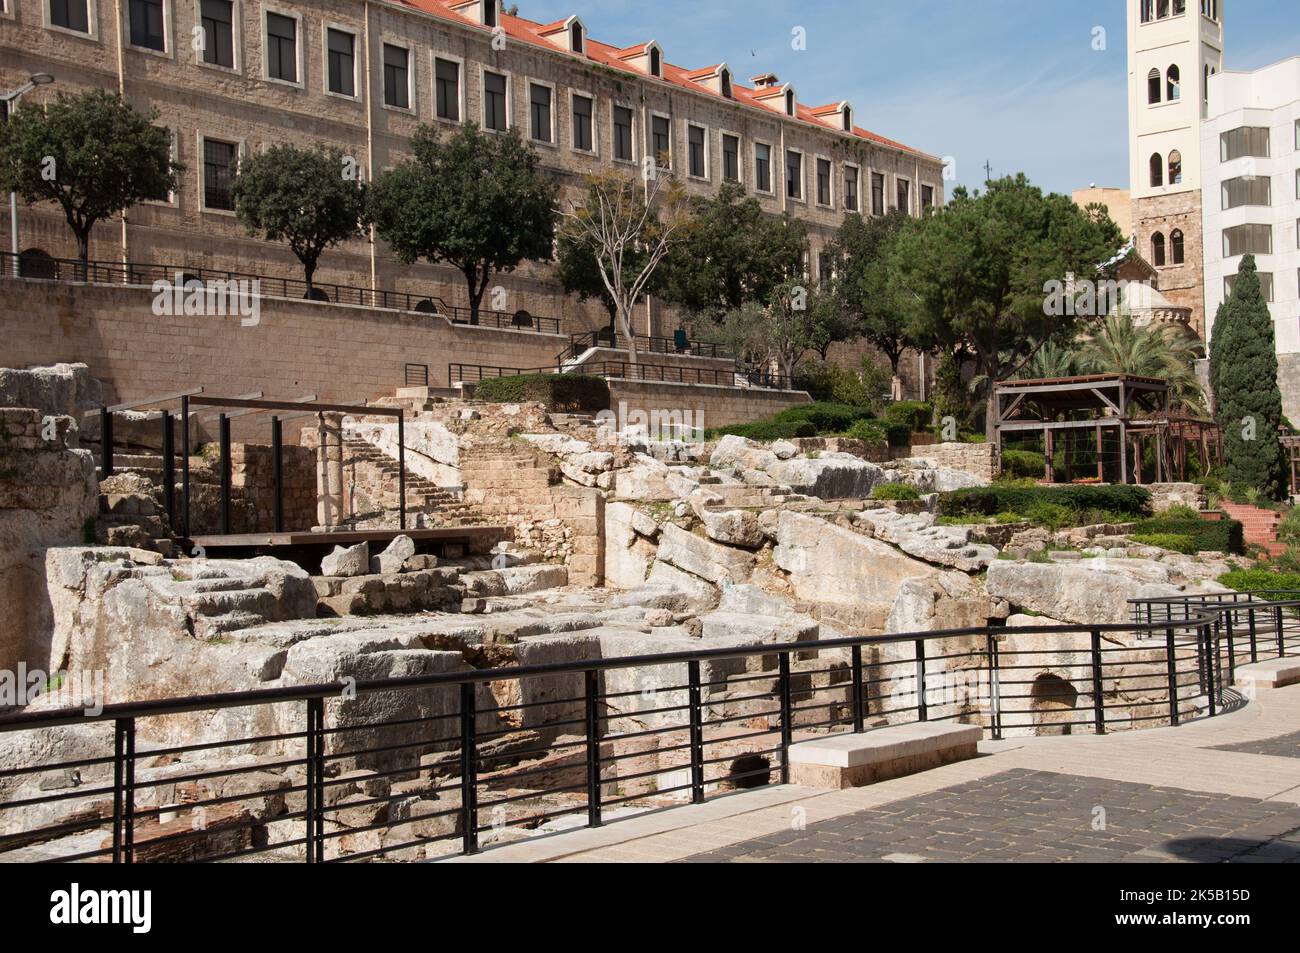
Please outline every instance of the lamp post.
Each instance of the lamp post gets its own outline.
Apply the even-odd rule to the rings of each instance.
[[[10,113],[22,96],[39,86],[51,84],[55,81],[53,76],[47,73],[39,73],[31,76],[28,81],[16,89],[0,96],[0,103],[3,103],[2,122],[7,125]],[[11,250],[13,257],[13,273],[16,278],[20,275],[19,256],[20,248],[18,230],[18,212],[17,191],[10,191],[10,214]]]

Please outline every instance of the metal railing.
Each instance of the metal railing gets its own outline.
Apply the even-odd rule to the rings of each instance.
[[[448,365],[448,384],[472,383],[495,378],[535,374],[566,374],[638,381],[786,390],[794,387],[793,379],[783,376],[754,371],[739,371],[734,369],[700,368],[619,361],[605,361],[586,364],[572,368],[557,365],[545,367],[522,368],[452,363]]]
[[[1225,612],[1263,632],[1300,607],[1300,601],[1193,605],[1147,623],[963,629],[699,650],[273,689],[113,705],[90,713],[73,707],[0,716],[0,733],[62,731],[62,737],[29,738],[23,750],[48,753],[44,760],[0,766],[0,859],[150,861],[255,858],[303,861],[418,859],[454,852],[472,853],[511,829],[534,830],[560,817],[598,827],[616,807],[703,801],[712,792],[790,781],[790,746],[828,732],[866,732],[869,724],[950,721],[982,726],[993,737],[1109,731],[1168,725],[1219,713],[1234,700]],[[1260,655],[1294,653],[1296,635],[1286,627],[1258,645]]]
[[[635,335],[635,341],[638,351],[644,353],[716,358],[731,358],[730,354],[716,343],[699,341],[688,338],[675,338]],[[626,350],[628,346],[627,337],[607,329],[601,329],[570,335],[570,345],[557,356],[556,363],[562,365],[578,358],[589,349],[597,347],[619,350]]]
[[[317,301],[446,317],[454,322],[493,328],[556,334],[561,333],[561,321],[555,318],[532,315],[525,311],[509,312],[481,309],[475,322],[470,307],[448,304],[439,297],[314,281],[312,296],[309,300],[306,280],[179,265],[89,261],[29,256],[0,252],[0,276],[14,276],[54,281],[109,285],[152,286],[161,281],[175,287],[178,274],[182,288],[193,284],[205,287],[219,283],[256,282],[257,294],[263,297]]]

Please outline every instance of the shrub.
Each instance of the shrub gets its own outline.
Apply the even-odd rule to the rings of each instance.
[[[846,434],[857,421],[874,419],[874,415],[869,408],[822,402],[817,402],[788,408],[778,413],[773,419],[779,422],[808,422],[814,426],[818,434]]]
[[[1198,552],[1195,539],[1192,535],[1164,533],[1145,533],[1129,536],[1133,542],[1189,555],[1194,555]]]
[[[817,436],[817,428],[809,422],[761,421],[756,423],[738,424],[710,431],[708,435],[710,439],[727,435],[734,435],[761,442],[767,442]]]
[[[1045,473],[1045,456],[1041,453],[1019,450],[1007,450],[1002,453],[1002,472],[1004,476],[1015,478],[1028,478],[1032,479],[1041,478]]]
[[[1293,508],[1283,517],[1278,526],[1277,531],[1279,539],[1300,539],[1300,508]]]
[[[921,432],[928,429],[933,419],[933,405],[927,402],[917,401],[898,401],[886,407],[884,413],[884,418],[888,423],[908,425],[911,432]]]
[[[1158,516],[1165,519],[1183,519],[1196,520],[1201,518],[1199,512],[1195,509],[1191,507],[1183,505],[1176,505],[1169,508]]]
[[[593,413],[610,409],[609,385],[601,378],[564,374],[533,374],[497,378],[479,382],[474,389],[475,399],[496,403],[541,402],[551,411]]]
[[[877,500],[910,501],[916,501],[920,499],[920,492],[916,487],[903,483],[887,483],[876,486],[872,491],[871,498]]]
[[[1300,573],[1280,573],[1259,569],[1231,571],[1218,578],[1218,583],[1241,592],[1280,592],[1285,593],[1300,592]]]
[[[884,427],[877,422],[869,420],[859,420],[850,427],[846,435],[851,438],[862,440],[868,443],[875,444],[886,443],[888,435]]]
[[[1090,486],[1082,485],[1046,487],[1025,483],[1008,483],[944,493],[940,499],[940,513],[944,515],[968,515],[991,516],[1005,512],[1026,513],[1035,504],[1055,504],[1074,513],[1097,511],[1132,517],[1147,516],[1150,512],[1150,492],[1144,488],[1135,486]]]
[[[903,423],[891,423],[886,426],[887,439],[890,447],[910,447],[913,429],[909,424]]]
[[[1184,535],[1192,538],[1196,551],[1216,551],[1231,554],[1238,554],[1244,552],[1243,528],[1241,523],[1234,520],[1172,519],[1162,516],[1138,522],[1135,532],[1141,534],[1165,534]]]
[[[1042,501],[1030,503],[1023,512],[1024,518],[1030,522],[1056,530],[1072,525],[1075,521],[1076,512],[1067,506],[1057,503]]]

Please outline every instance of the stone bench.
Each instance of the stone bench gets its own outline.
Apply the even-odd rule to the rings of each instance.
[[[1300,683],[1300,657],[1290,657],[1240,665],[1235,668],[1235,684],[1252,684],[1257,688],[1273,689]]]
[[[862,786],[915,773],[976,756],[983,729],[979,727],[941,722],[924,722],[875,729],[862,734],[838,734],[792,745],[789,750],[791,783],[803,786],[836,789]]]

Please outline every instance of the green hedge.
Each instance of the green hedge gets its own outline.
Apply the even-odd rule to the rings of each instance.
[[[921,496],[917,487],[902,483],[886,483],[874,487],[871,493],[871,499],[876,500],[905,501],[919,501]]]
[[[1244,551],[1243,527],[1240,522],[1233,520],[1172,519],[1164,517],[1158,517],[1140,522],[1134,532],[1142,534],[1165,534],[1184,535],[1192,537],[1197,551],[1214,551],[1237,555]]]
[[[1031,451],[1015,450],[1005,450],[1002,454],[1002,471],[1005,475],[1017,478],[1024,478],[1041,479],[1045,473],[1045,454]]]
[[[886,406],[884,413],[884,418],[887,423],[906,425],[909,429],[909,433],[927,431],[932,422],[934,413],[932,404],[921,401],[900,401]]]
[[[1025,513],[1035,506],[1053,506],[1071,512],[1102,511],[1134,517],[1146,516],[1150,513],[1151,495],[1145,488],[1133,486],[1099,486],[1087,485],[1050,487],[995,485],[987,487],[965,489],[943,494],[940,499],[939,513],[946,516],[992,516],[1007,512]]]
[[[1195,537],[1184,534],[1156,533],[1134,534],[1129,537],[1135,543],[1151,546],[1188,555],[1195,555],[1198,551]]]
[[[1300,593],[1300,573],[1280,573],[1267,570],[1254,569],[1229,572],[1218,578],[1219,583],[1232,589],[1244,592],[1261,592],[1278,591],[1286,593]]]
[[[496,403],[541,402],[551,411],[565,412],[596,413],[610,408],[610,395],[607,382],[601,378],[563,374],[533,374],[490,379],[478,383],[474,390],[474,399]]]
[[[868,408],[821,402],[817,402],[788,408],[775,415],[774,420],[781,423],[811,423],[816,429],[818,435],[843,434],[849,431],[857,421],[874,419],[874,413]]]
[[[809,422],[760,421],[755,423],[739,424],[721,428],[709,432],[709,438],[713,439],[719,436],[734,435],[761,442],[818,436],[817,428]]]

